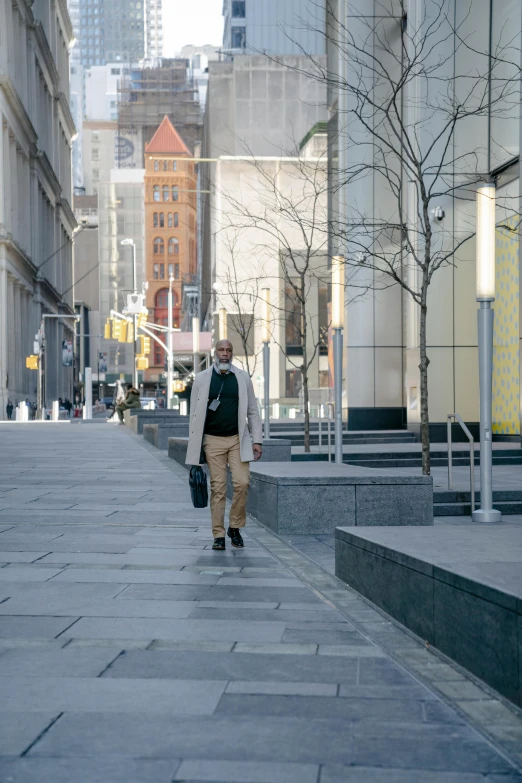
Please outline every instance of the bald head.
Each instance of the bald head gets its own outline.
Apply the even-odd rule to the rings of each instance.
[[[215,349],[215,362],[220,372],[229,372],[233,356],[233,347],[231,342],[225,339],[217,341]]]

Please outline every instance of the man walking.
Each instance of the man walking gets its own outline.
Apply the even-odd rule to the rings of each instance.
[[[245,546],[239,529],[246,525],[246,507],[249,484],[249,462],[258,460],[262,454],[262,427],[252,382],[249,374],[232,365],[233,345],[227,340],[222,340],[217,343],[212,367],[196,375],[191,393],[190,408],[190,428],[186,462],[190,465],[200,464],[202,460],[202,450],[209,467],[211,488],[210,504],[214,542],[213,550],[224,550],[226,541],[224,524],[227,482],[227,463],[230,468],[234,492],[227,534],[233,546],[239,548]]]

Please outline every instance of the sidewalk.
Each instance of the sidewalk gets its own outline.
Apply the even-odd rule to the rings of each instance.
[[[522,783],[522,722],[516,711],[401,629],[298,550],[252,521],[247,524],[244,549],[213,553],[208,510],[194,510],[190,502],[187,472],[126,429],[104,424],[78,425],[2,425],[0,469],[0,783],[192,783]]]

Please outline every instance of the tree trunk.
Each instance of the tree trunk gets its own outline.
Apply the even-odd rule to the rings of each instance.
[[[429,360],[427,356],[426,345],[426,331],[427,313],[426,294],[424,293],[422,299],[420,317],[420,362],[419,366],[420,374],[421,438],[422,444],[422,469],[423,475],[430,475],[431,470],[430,459],[429,415],[428,404],[428,372]]]
[[[308,375],[306,366],[303,362],[303,366],[301,371],[302,375],[303,389],[304,421],[304,449],[305,453],[310,453],[310,423],[309,402]]]

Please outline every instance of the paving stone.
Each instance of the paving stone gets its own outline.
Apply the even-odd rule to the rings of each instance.
[[[116,657],[114,653],[103,649],[73,650],[69,648],[63,649],[25,649],[7,650],[3,653],[0,668],[0,677],[97,677],[111,662]]]
[[[24,711],[17,709],[10,712],[5,711],[1,713],[0,728],[0,755],[19,755],[24,752],[37,737],[59,716],[59,712],[53,712],[49,710],[37,713]]]
[[[4,637],[8,638],[13,637],[29,637],[52,638],[56,637],[75,622],[78,618],[74,617],[2,616],[0,618],[0,638]]]
[[[7,711],[16,708],[27,712],[49,710],[78,712],[149,713],[156,715],[209,715],[213,713],[226,686],[225,682],[202,680],[198,681],[177,679],[162,681],[133,679],[131,684],[123,679],[48,677],[18,677],[2,678],[2,698],[0,710]]]
[[[189,572],[176,571],[169,569],[165,571],[155,570],[138,570],[124,569],[114,570],[100,569],[84,570],[73,568],[69,568],[57,573],[56,582],[71,582],[75,583],[88,582],[98,583],[109,582],[126,583],[130,584],[135,583],[168,584],[209,585],[217,583],[218,577],[207,575],[194,574]]]
[[[226,623],[220,621],[204,620],[171,620],[136,618],[81,618],[71,630],[70,636],[91,638],[95,637],[106,638],[171,639],[177,641],[201,640],[206,641],[258,641],[271,639],[275,642],[280,640],[284,631],[284,624],[276,622],[250,622],[230,621]]]
[[[331,656],[343,656],[357,658],[386,658],[386,654],[378,648],[370,644],[360,645],[355,643],[350,645],[332,644],[334,645],[324,644],[320,644],[318,648],[318,655]]]
[[[200,652],[189,653],[159,651],[131,652],[118,658],[104,676],[109,677],[148,677],[165,678],[172,677],[179,671],[188,679],[201,679],[243,681],[249,681],[331,683],[347,683],[355,686],[358,668],[358,660],[338,658],[328,659],[310,655],[243,654],[238,652],[217,656]]]
[[[346,630],[342,629],[336,630],[329,629],[321,630],[317,629],[304,630],[286,629],[283,638],[283,642],[298,643],[306,643],[319,642],[322,644],[330,644],[355,645],[360,647],[371,646],[364,638],[361,634],[352,631],[349,627]]]
[[[179,764],[178,760],[146,760],[112,757],[106,757],[102,759],[94,758],[84,759],[44,758],[0,759],[0,779],[6,783],[40,783],[47,781],[54,783],[170,783]]]
[[[48,580],[61,573],[61,569],[52,569],[48,568],[40,569],[27,565],[28,566],[13,565],[0,570],[0,581],[19,582],[42,582]]]
[[[317,765],[267,762],[249,762],[231,759],[230,761],[213,760],[209,761],[201,761],[187,760],[182,762],[174,777],[174,781],[185,781],[189,779],[200,781],[210,781],[214,783],[222,780],[231,783],[317,783],[319,769]]]
[[[0,551],[0,561],[10,563],[31,563],[36,560],[45,556],[48,550],[44,551],[36,552],[30,552]]]
[[[319,783],[502,783],[513,783],[516,779],[510,776],[502,776],[500,780],[497,776],[484,778],[483,774],[446,772],[438,771],[434,772],[423,769],[415,769],[411,770],[370,767],[358,767],[334,766],[326,765],[321,770]]]
[[[55,599],[51,604],[44,598],[19,598],[15,597],[0,605],[0,615],[28,615],[36,613],[40,616],[45,615],[57,616],[64,615],[70,615],[73,607],[75,615],[86,617],[143,618],[152,618],[177,619],[188,618],[194,610],[194,602],[156,601],[117,601],[113,599],[88,603],[77,601]]]
[[[304,682],[298,683],[235,681],[228,684],[225,693],[230,694],[263,695],[300,696],[311,696],[336,697],[338,688],[337,684],[310,683]]]
[[[395,720],[399,722],[414,722],[423,720],[422,702],[411,700],[360,699],[334,699],[315,696],[311,698],[305,696],[249,695],[240,695],[224,694],[216,710],[217,715],[245,717],[265,716],[276,717],[291,717],[297,715],[311,720],[324,719],[336,719],[341,722],[346,721],[355,721]]]

